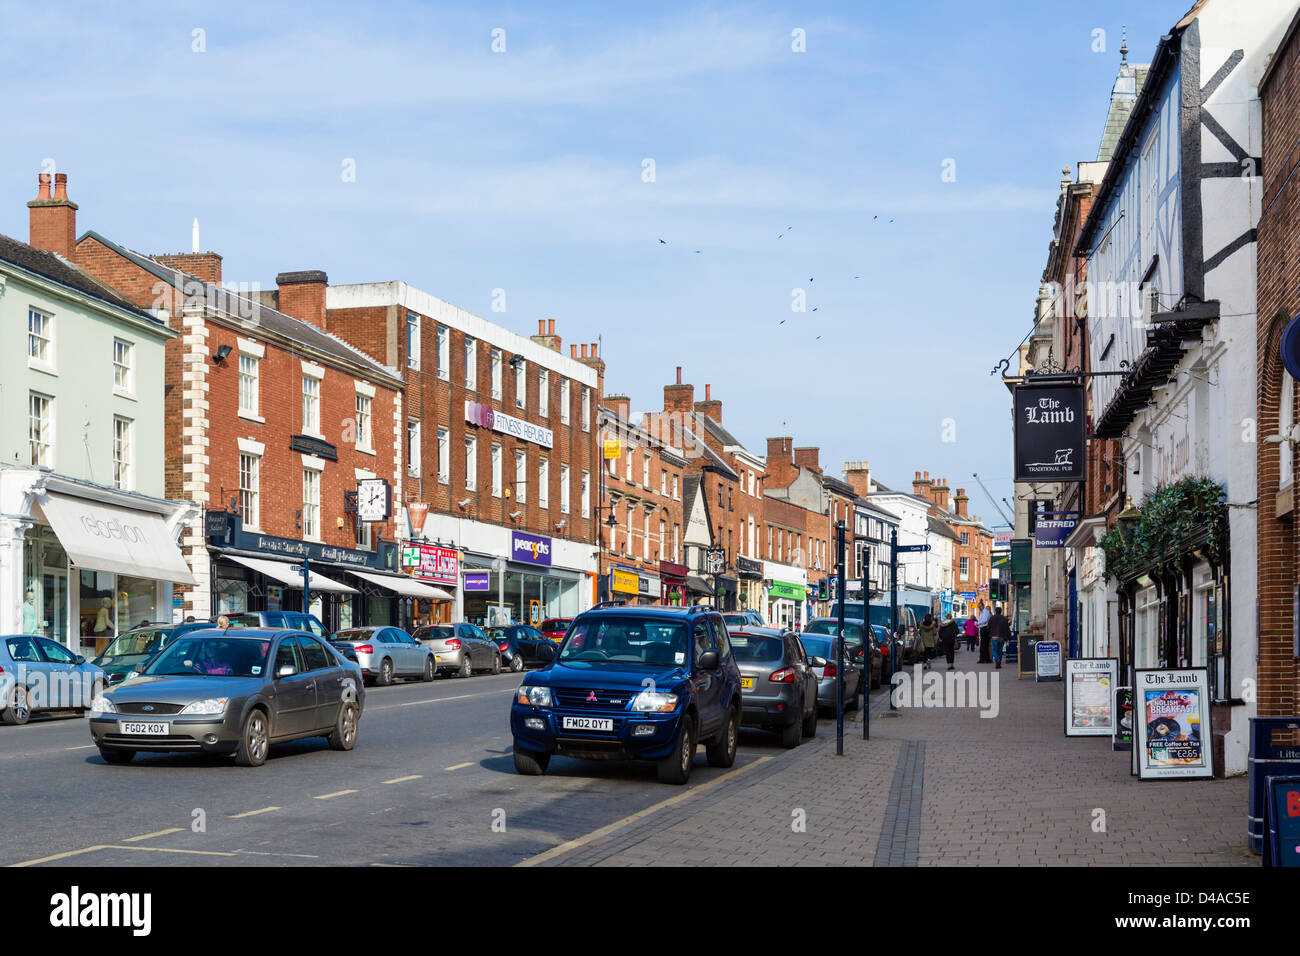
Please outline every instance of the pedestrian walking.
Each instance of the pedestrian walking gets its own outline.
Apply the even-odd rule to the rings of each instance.
[[[989,630],[989,622],[992,616],[989,607],[980,600],[979,605],[978,625],[979,629],[979,654],[978,663],[992,663]]]
[[[939,640],[942,651],[946,658],[949,670],[955,669],[954,661],[956,646],[958,638],[958,626],[953,616],[949,613],[939,630]]]
[[[918,628],[918,639],[920,646],[920,657],[924,663],[924,669],[929,670],[931,661],[935,656],[938,636],[938,625],[932,614],[927,613]]]
[[[1003,615],[1001,606],[999,604],[990,618],[988,629],[992,642],[992,651],[996,669],[1000,669],[1002,665],[1002,658],[1005,646],[1005,641],[1011,639],[1011,632],[1009,620]]]
[[[975,644],[978,637],[978,627],[975,616],[972,613],[966,620],[963,626],[963,635],[965,642],[967,651],[971,651],[975,649]]]

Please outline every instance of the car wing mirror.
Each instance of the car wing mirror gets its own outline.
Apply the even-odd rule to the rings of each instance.
[[[76,655],[74,659],[75,664],[80,665],[86,663],[86,658],[81,655]]]
[[[810,656],[808,659],[809,665],[815,668],[821,668],[827,665],[826,659],[819,656]]]
[[[276,675],[277,679],[280,679],[294,676],[296,673],[296,668],[291,664],[283,664],[278,669]]]
[[[719,665],[719,654],[715,651],[707,651],[699,658],[699,667],[703,670],[716,670]]]

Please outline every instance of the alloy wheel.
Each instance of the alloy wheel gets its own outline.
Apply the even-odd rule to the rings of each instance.
[[[254,711],[249,717],[247,733],[248,737],[248,749],[252,757],[259,762],[265,759],[268,748],[268,738],[266,722],[265,718],[260,711]]]

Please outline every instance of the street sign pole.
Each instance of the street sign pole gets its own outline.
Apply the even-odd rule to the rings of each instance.
[[[897,584],[898,560],[897,527],[892,527],[890,543],[890,592],[891,596],[890,657],[891,666],[889,695],[891,715],[897,716],[897,709],[893,687],[893,677],[897,669],[896,657],[901,657],[902,651],[893,644],[898,627]]]
[[[309,555],[305,555],[303,563],[303,601],[304,603],[303,614],[310,614],[310,560]]]
[[[845,526],[842,520],[837,525],[836,531],[838,606],[837,616],[838,620],[837,632],[839,636],[837,644],[837,672],[836,695],[837,729],[836,752],[837,756],[843,756],[844,718],[844,695],[845,641],[844,637],[845,621]]]
[[[863,626],[864,674],[862,712],[863,740],[869,739],[869,697],[871,670],[869,647],[874,634],[870,619],[870,575],[872,551],[869,545],[864,550],[864,560],[862,578],[864,609]]]

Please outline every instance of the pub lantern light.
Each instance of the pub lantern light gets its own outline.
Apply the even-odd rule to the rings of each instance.
[[[1117,525],[1121,539],[1126,546],[1131,546],[1135,529],[1141,517],[1141,512],[1133,503],[1130,496],[1126,496],[1126,506],[1117,516]]]

